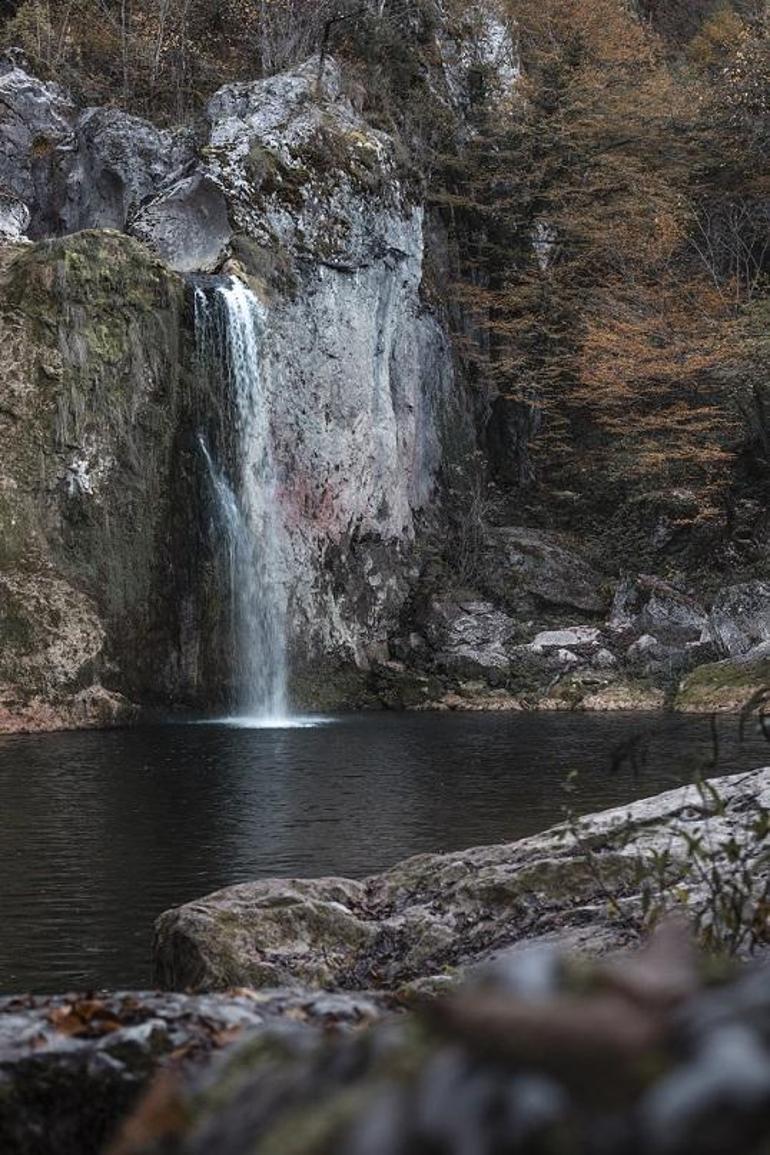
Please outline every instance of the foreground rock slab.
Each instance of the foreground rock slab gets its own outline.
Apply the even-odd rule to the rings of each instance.
[[[586,965],[547,949],[525,953],[494,968],[479,982],[367,1031],[330,1040],[309,1029],[287,1028],[247,1040],[200,1072],[157,1085],[127,1124],[109,1155],[408,1155],[552,1155],[727,1155],[765,1152],[770,1123],[770,972],[765,968],[741,970],[718,981],[690,950],[684,929],[670,923],[644,950],[633,956]]]
[[[152,993],[125,993],[106,996],[21,997],[0,999],[0,1151],[7,1155],[96,1155],[152,1076],[165,1069],[184,1070],[202,1063],[247,1032],[260,1033],[267,1025],[285,1020],[298,1024],[344,1028],[370,1022],[384,1013],[384,1004],[376,996],[244,991],[198,997]]]
[[[598,954],[619,947],[638,936],[653,860],[665,851],[667,867],[662,889],[678,887],[696,905],[702,880],[691,856],[692,839],[707,839],[717,848],[742,840],[746,830],[748,801],[770,810],[770,768],[715,780],[712,794],[689,786],[580,820],[514,843],[411,858],[383,874],[360,881],[330,878],[313,880],[271,879],[232,887],[165,913],[156,924],[155,960],[157,981],[166,988],[202,990],[241,985],[266,987],[300,983],[313,987],[417,989],[451,980],[457,971],[527,942],[555,940]]]

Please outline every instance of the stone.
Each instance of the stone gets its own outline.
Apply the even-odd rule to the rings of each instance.
[[[592,627],[576,626],[561,629],[542,632],[536,635],[531,644],[532,648],[536,650],[565,647],[578,648],[595,648],[599,644],[601,635],[599,630]]]
[[[577,654],[572,650],[561,647],[557,648],[535,646],[534,644],[514,646],[510,651],[511,668],[524,678],[530,680],[532,689],[536,689],[542,685],[552,680],[552,676],[582,665],[586,665],[586,656]]]
[[[415,1010],[356,1034],[347,1031],[324,1037],[314,1025],[275,1027],[238,1043],[207,1068],[188,1067],[176,1081],[164,1080],[127,1121],[110,1155],[237,1155],[289,1151],[304,1155],[422,1152],[449,1155],[459,1152],[577,1151],[607,1155],[722,1155],[761,1149],[770,1121],[770,984],[767,964],[714,975],[713,963],[699,957],[681,926],[667,923],[638,951],[606,961],[574,957],[549,945],[512,954],[458,990],[434,987],[415,991]],[[754,1017],[743,1022],[744,991],[751,986]],[[719,1025],[710,1021],[715,998],[723,1008]]]
[[[17,63],[6,57],[0,69],[0,193],[17,206],[13,212],[18,222],[26,221],[23,232],[37,238],[51,231],[55,218],[52,202],[57,185],[56,162],[60,146],[72,143],[76,110],[70,97],[58,84],[41,81],[28,73]]]
[[[17,241],[25,239],[31,218],[30,210],[26,203],[18,197],[0,190],[0,241]]]
[[[74,126],[74,141],[59,149],[64,186],[62,203],[57,207],[61,232],[75,232],[85,228],[111,228],[123,231],[131,223],[143,204],[154,197],[182,170],[191,166],[194,160],[192,141],[185,132],[160,129],[150,123],[116,108],[89,108],[78,116]]]
[[[683,644],[690,641],[699,641],[707,627],[708,621],[706,612],[696,600],[682,593],[669,584],[653,577],[643,575],[637,578],[627,578],[617,587],[608,623],[610,628],[618,632],[631,632],[645,636],[652,635],[658,642]]]
[[[156,925],[155,960],[157,981],[165,987],[199,990],[238,984],[267,985],[295,983],[346,988],[375,986],[392,992],[406,983],[474,966],[505,948],[553,934],[573,942],[575,934],[594,951],[608,950],[632,939],[645,881],[653,878],[652,856],[665,849],[678,883],[695,907],[703,880],[692,860],[687,838],[707,835],[717,847],[745,836],[746,799],[753,798],[759,806],[770,807],[770,769],[713,781],[725,809],[711,814],[696,786],[686,787],[580,820],[578,842],[569,824],[511,844],[412,858],[384,873],[359,882],[336,879],[259,881],[229,888],[161,915]],[[607,889],[623,894],[622,915],[607,907]],[[601,870],[586,857],[585,847],[601,847]]]
[[[547,531],[511,526],[491,529],[485,560],[485,583],[506,604],[519,605],[523,608],[532,603],[535,609],[543,606],[566,607],[597,614],[605,610],[607,604],[603,577],[563,537]]]
[[[605,670],[614,669],[617,665],[617,659],[611,651],[605,648],[600,648],[591,658],[591,666],[600,670]]]
[[[628,663],[643,675],[652,676],[657,674],[670,675],[682,672],[692,665],[697,655],[696,646],[699,650],[702,643],[666,644],[650,634],[644,634],[627,649],[626,658]]]
[[[451,595],[445,595],[432,598],[423,614],[421,624],[428,642],[434,650],[433,661],[435,668],[442,672],[463,678],[496,671],[507,672],[510,662],[507,646],[515,631],[515,624],[511,617],[486,600],[469,597],[464,598]]]
[[[722,653],[732,658],[741,657],[759,645],[770,642],[770,582],[757,580],[730,586],[720,591],[714,600],[709,617],[709,636],[721,649]]]
[[[195,173],[179,180],[138,210],[130,221],[129,232],[145,243],[171,268],[178,272],[214,271],[223,260],[232,234],[226,201],[219,187],[205,174]]]

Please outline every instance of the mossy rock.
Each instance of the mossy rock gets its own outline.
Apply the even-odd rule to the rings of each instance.
[[[741,712],[753,698],[764,689],[770,688],[770,658],[755,662],[739,663],[727,660],[700,666],[683,680],[676,695],[674,706],[676,710],[688,713]]]
[[[184,284],[137,241],[111,230],[94,230],[0,251],[0,435],[4,448],[0,470],[0,585],[26,594],[2,599],[0,628],[4,641],[3,678],[8,688],[0,729],[15,725],[12,711],[36,694],[35,717],[42,729],[49,706],[51,727],[64,717],[81,717],[80,703],[61,699],[96,685],[109,669],[110,690],[136,700],[140,693],[156,699],[166,690],[163,673],[176,640],[173,594],[165,577],[170,528],[185,503],[174,496],[179,433],[194,402],[191,389],[182,389]],[[38,609],[38,592],[61,590],[61,622],[53,622],[42,593],[43,613]]]

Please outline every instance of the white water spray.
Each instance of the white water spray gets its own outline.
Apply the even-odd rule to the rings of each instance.
[[[287,593],[283,579],[284,531],[279,508],[279,483],[272,443],[269,401],[261,368],[261,342],[264,326],[263,310],[254,294],[237,279],[229,279],[207,291],[195,289],[195,321],[200,360],[221,365],[232,397],[235,423],[235,464],[232,481],[213,458],[205,439],[200,438],[225,547],[230,600],[237,717],[231,720],[240,725],[282,726],[287,724],[287,676],[286,643]]]

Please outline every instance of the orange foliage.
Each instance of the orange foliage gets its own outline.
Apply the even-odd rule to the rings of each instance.
[[[703,262],[694,243],[707,170],[721,137],[703,127],[714,99],[710,78],[672,63],[670,48],[620,0],[507,0],[520,43],[525,76],[505,121],[486,122],[468,158],[468,176],[453,192],[456,216],[465,197],[471,238],[456,296],[475,323],[464,335],[463,352],[480,377],[510,397],[544,410],[545,460],[579,459],[586,418],[603,434],[599,450],[591,438],[592,467],[613,477],[690,486],[700,493],[705,510],[727,482],[737,430],[735,405],[723,382],[724,370],[736,357],[736,308],[744,291]],[[533,241],[534,230],[545,227],[551,239],[545,261]],[[705,29],[709,43],[737,17],[729,16]]]

